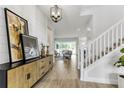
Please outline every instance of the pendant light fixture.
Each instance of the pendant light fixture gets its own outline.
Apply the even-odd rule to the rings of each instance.
[[[53,6],[55,7],[51,7],[50,10],[50,16],[53,22],[54,21],[56,23],[62,19],[62,9],[60,8],[56,5]]]

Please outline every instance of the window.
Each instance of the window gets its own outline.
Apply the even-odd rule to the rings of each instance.
[[[62,54],[62,51],[65,50],[71,50],[72,52],[72,54],[76,54],[76,42],[55,42],[55,49],[58,53]]]

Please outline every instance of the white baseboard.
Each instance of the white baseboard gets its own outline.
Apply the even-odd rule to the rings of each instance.
[[[84,78],[84,80],[81,79],[81,81],[83,81],[94,82],[99,83],[108,84],[112,84],[117,85],[118,83],[118,81],[116,80],[109,79],[101,78],[97,78],[87,77],[89,78]]]

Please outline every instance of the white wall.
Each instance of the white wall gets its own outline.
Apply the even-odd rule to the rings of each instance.
[[[59,32],[55,31],[55,38],[73,38],[78,37],[78,31],[74,30],[76,31],[57,31]]]
[[[104,32],[114,24],[116,23],[123,18],[124,18],[124,6],[114,5],[107,5],[109,6],[105,5],[107,6],[100,5],[102,6],[98,6],[90,9],[87,11],[91,13],[88,14],[92,15],[92,16],[87,24],[86,28],[85,29],[81,29],[81,33],[80,31],[79,35],[80,39],[82,37],[87,37],[87,42],[92,41]],[[90,27],[91,29],[91,31],[88,31],[87,28]],[[124,27],[123,28],[124,30]],[[124,33],[123,34],[124,36]],[[111,45],[111,42],[110,43]]]
[[[91,40],[95,39],[97,37],[105,31],[114,24],[120,20],[124,17],[124,6],[118,5],[107,5],[109,6],[105,5],[101,5],[96,7],[95,7],[88,10],[87,9],[88,14],[87,15],[91,15],[92,15],[92,16],[88,23],[86,23],[87,25],[85,28],[81,29],[81,33],[79,33],[79,37],[83,36],[82,37],[86,36],[88,39],[88,41]],[[90,27],[91,29],[90,33],[89,31],[88,33],[87,27]],[[82,16],[86,16],[86,15],[82,15]],[[82,12],[83,14],[83,11]]]
[[[54,34],[52,30],[53,29],[48,28],[47,30],[48,34],[47,33],[48,37],[48,41],[49,49],[49,54],[54,54]]]
[[[4,63],[9,62],[8,48],[7,41],[6,28],[4,14],[4,8],[6,7],[14,12],[19,15],[26,19],[28,21],[29,33],[31,35],[38,37],[39,46],[42,43],[47,44],[47,27],[49,22],[46,16],[41,12],[37,6],[0,6],[0,64]]]
[[[124,17],[124,6],[118,5],[111,5],[107,6],[108,5],[104,6],[97,7],[91,10],[93,11],[91,11],[93,15],[93,25],[94,37],[95,39],[97,35],[98,36],[111,26],[117,22],[123,17]]]

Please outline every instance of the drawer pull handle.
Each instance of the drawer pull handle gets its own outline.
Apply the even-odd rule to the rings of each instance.
[[[46,66],[42,66],[41,69],[42,69]]]
[[[49,61],[49,64],[51,64],[51,61]]]
[[[31,74],[29,73],[27,74],[26,75],[26,80],[29,80],[31,76]]]

